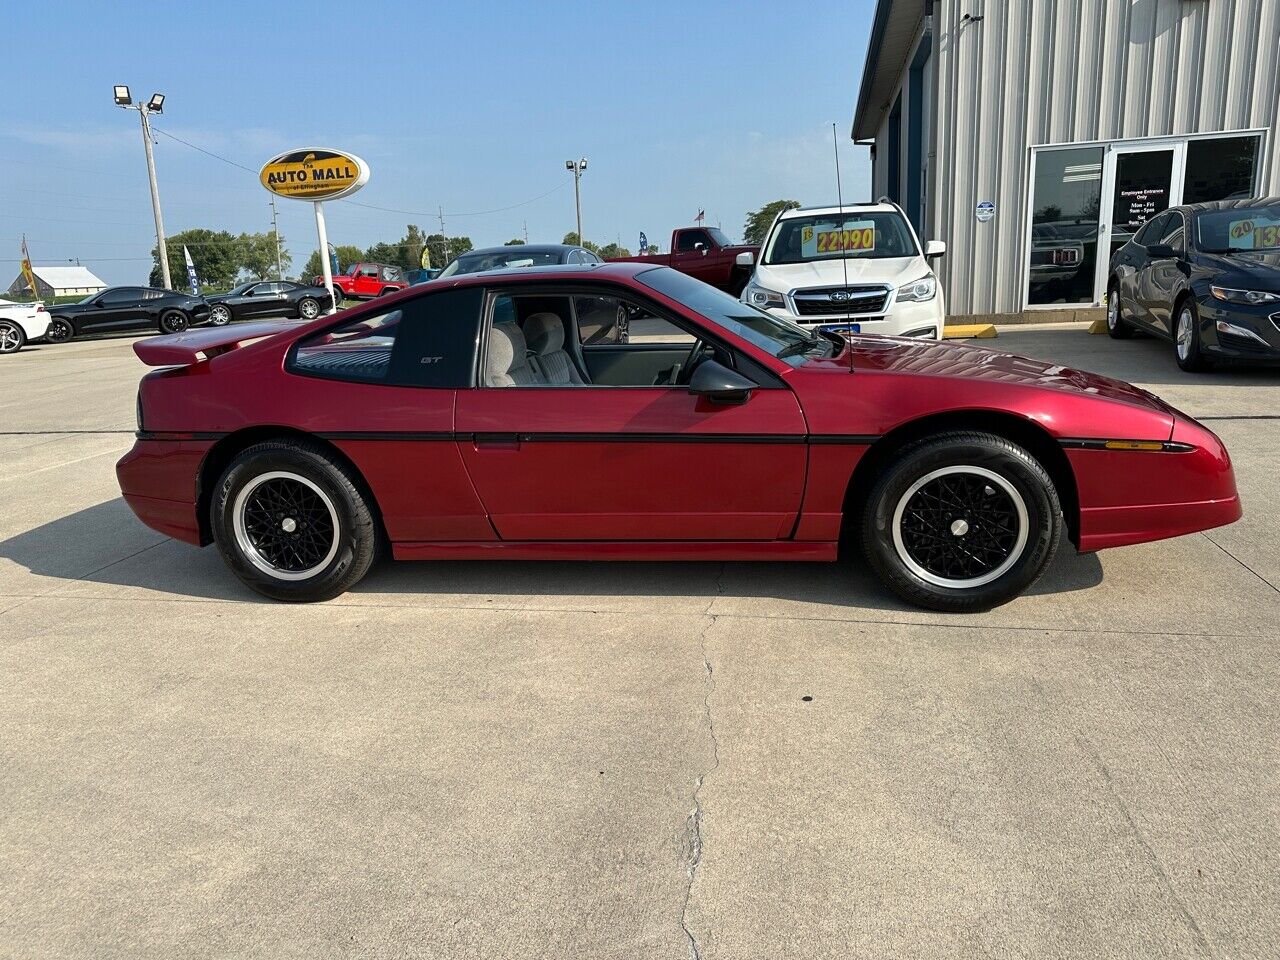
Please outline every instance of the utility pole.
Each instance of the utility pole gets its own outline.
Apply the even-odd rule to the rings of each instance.
[[[150,187],[151,198],[157,238],[157,249],[160,262],[162,281],[166,290],[172,288],[165,233],[158,191],[153,152],[153,139],[149,123],[149,115],[162,113],[164,94],[155,93],[147,103],[133,103],[127,86],[117,84],[114,88],[114,102],[122,108],[138,110],[140,116]]]
[[[274,194],[270,201],[270,205],[272,212],[272,224],[275,241],[277,266],[277,280],[283,280],[282,256],[277,221],[277,210]]]
[[[580,192],[580,181],[582,173],[587,169],[588,160],[584,157],[579,160],[565,160],[566,169],[571,171],[574,176],[576,220],[578,240],[578,245],[582,245],[584,241],[582,226]]]
[[[528,241],[527,219],[523,221],[523,234],[524,240],[527,245]]]
[[[443,247],[441,268],[448,265],[449,261],[449,256],[448,239],[445,230],[445,220],[442,205],[438,207],[439,214],[440,230],[442,238],[442,243]]]

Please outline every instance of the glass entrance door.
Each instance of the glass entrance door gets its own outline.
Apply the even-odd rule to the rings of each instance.
[[[1097,259],[1094,289],[1095,302],[1102,303],[1105,295],[1108,267],[1112,255],[1133,236],[1142,224],[1167,208],[1180,203],[1186,143],[1145,146],[1112,145],[1107,149],[1103,165],[1100,237],[1106,239]]]

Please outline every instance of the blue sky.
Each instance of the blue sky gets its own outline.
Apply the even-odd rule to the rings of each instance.
[[[816,204],[834,200],[830,123],[838,124],[846,199],[869,196],[868,152],[847,139],[874,5],[872,0],[790,3],[561,2],[337,3],[113,3],[52,1],[17,5],[6,17],[10,47],[32,40],[36,69],[10,69],[0,113],[0,160],[7,175],[0,191],[0,269],[17,275],[18,237],[25,231],[35,263],[65,263],[76,256],[111,284],[145,282],[154,236],[137,115],[112,106],[111,85],[127,82],[136,100],[161,90],[167,98],[158,128],[254,170],[274,152],[297,146],[335,146],[361,155],[372,166],[371,182],[352,200],[414,213],[392,213],[336,202],[326,207],[331,242],[362,245],[399,239],[409,221],[436,233],[435,211],[444,205],[446,231],[488,246],[528,232],[530,241],[557,241],[574,226],[572,178],[563,161],[576,155],[590,158],[583,180],[583,231],[589,239],[635,247],[640,229],[665,246],[671,227],[689,224],[700,207],[732,236],[739,236],[746,212],[781,196]],[[270,229],[269,197],[252,174],[159,135],[155,152],[167,233],[195,226],[244,232]],[[280,229],[298,267],[316,245],[310,204],[280,200]],[[518,204],[502,213],[469,215]]]

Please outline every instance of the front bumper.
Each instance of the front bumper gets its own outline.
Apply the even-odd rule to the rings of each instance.
[[[857,324],[861,333],[895,336],[912,336],[927,339],[941,339],[945,319],[940,296],[925,302],[890,302],[887,312],[861,314],[855,313],[824,316],[800,315],[785,308],[768,308],[768,313],[808,328]]]
[[[1203,353],[1214,358],[1270,363],[1280,362],[1280,303],[1252,305],[1228,303],[1209,296],[1197,297]]]

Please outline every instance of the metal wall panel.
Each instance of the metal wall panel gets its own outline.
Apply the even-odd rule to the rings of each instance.
[[[1262,167],[1263,192],[1280,193],[1280,138],[1277,134],[1277,103],[1280,98],[1280,0],[936,0],[934,7],[937,91],[935,180],[929,190],[935,238],[947,240],[950,254],[939,264],[951,314],[1010,313],[1022,310],[1030,147],[1039,144],[1083,142],[1269,127]],[[975,220],[975,205],[984,199],[996,201],[997,217],[985,224]]]

